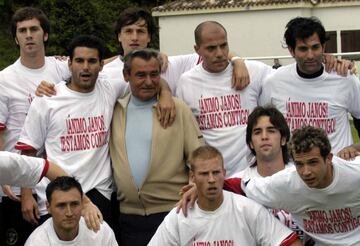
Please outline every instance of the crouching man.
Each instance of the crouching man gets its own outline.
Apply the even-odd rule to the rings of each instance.
[[[96,233],[87,228],[86,224],[83,218],[81,218],[81,212],[83,204],[83,192],[80,184],[73,177],[63,176],[57,178],[48,185],[46,189],[47,205],[48,212],[52,216],[32,233],[25,244],[26,246],[67,245],[86,246],[90,245],[113,246],[118,245],[113,232],[106,222],[101,225],[100,230]]]
[[[245,197],[233,194],[222,190],[225,174],[222,154],[216,148],[209,146],[202,146],[195,150],[192,154],[190,161],[191,166],[190,175],[191,181],[196,184],[198,191],[198,198],[193,209],[189,210],[187,219],[182,213],[176,213],[176,208],[172,210],[159,227],[149,245],[198,245],[199,242],[203,245],[303,245],[297,238],[296,234],[284,226],[271,215],[265,208],[253,201]]]

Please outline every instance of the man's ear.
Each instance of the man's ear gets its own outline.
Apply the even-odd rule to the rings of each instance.
[[[48,39],[48,33],[44,33],[43,41],[46,42]]]
[[[195,181],[195,176],[193,171],[191,169],[189,172],[189,177],[191,182],[194,183]]]
[[[104,64],[104,60],[101,60],[100,63],[100,71],[102,71]]]
[[[330,153],[326,156],[325,160],[327,164],[331,164],[332,162],[333,155],[334,154]]]
[[[18,39],[15,37],[14,40],[15,38],[15,42],[18,46],[19,44]]]
[[[253,149],[254,151],[254,147],[251,140],[249,143],[249,146],[252,151]]]
[[[194,47],[195,52],[199,55],[200,55],[199,52],[200,47],[199,46],[195,44]]]
[[[281,139],[281,146],[285,146],[286,144],[286,139],[287,138],[283,137]]]
[[[129,76],[128,72],[123,70],[123,76],[125,81],[128,82],[129,82],[130,74]]]
[[[288,46],[288,50],[293,58],[294,56],[295,58],[295,53],[293,48],[289,47]]]
[[[120,31],[117,36],[119,44],[120,43],[122,42],[121,34],[121,31]]]
[[[49,214],[51,214],[50,207],[50,205],[48,201],[46,201],[46,207]]]

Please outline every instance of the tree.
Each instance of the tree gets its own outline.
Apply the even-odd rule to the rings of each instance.
[[[15,61],[20,54],[11,35],[10,28],[10,23],[11,17],[18,8],[26,6],[33,6],[42,9],[48,17],[51,23],[51,29],[49,42],[46,50],[47,55],[66,55],[66,48],[70,40],[75,36],[79,34],[93,34],[103,39],[107,47],[106,56],[112,56],[118,52],[118,42],[115,34],[113,30],[113,25],[121,11],[130,6],[140,6],[149,10],[153,7],[169,2],[165,0],[150,1],[110,0],[105,1],[99,0],[27,0],[23,1],[9,0],[0,0],[0,10],[2,14],[0,18],[0,69],[2,69]],[[158,37],[155,37],[150,46],[158,49]]]

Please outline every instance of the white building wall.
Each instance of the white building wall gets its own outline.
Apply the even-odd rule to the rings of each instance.
[[[214,20],[220,22],[227,30],[230,49],[239,55],[245,57],[274,56],[289,55],[287,49],[283,47],[283,35],[286,23],[292,18],[299,16],[310,16],[315,15],[322,21],[327,31],[353,30],[360,29],[360,22],[356,21],[360,12],[360,6],[356,6],[342,7],[339,6],[330,8],[304,8],[255,10],[247,11],[229,12],[211,13],[188,15],[159,16],[160,34],[160,48],[162,52],[170,55],[185,54],[193,52],[194,38],[193,32],[196,26],[200,23],[207,20]],[[287,63],[293,61],[291,60],[283,60],[282,63]],[[265,63],[272,64],[269,60]]]

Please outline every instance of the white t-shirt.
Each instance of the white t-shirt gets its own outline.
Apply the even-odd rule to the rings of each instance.
[[[45,175],[49,165],[46,160],[38,158],[30,157],[17,154],[5,151],[0,151],[0,184],[15,185],[25,187],[33,187],[39,182],[43,175]]]
[[[182,74],[188,71],[194,67],[201,62],[201,59],[197,53],[192,53],[192,54],[173,56],[169,56],[168,59],[168,67],[166,71],[162,74],[162,78],[164,78],[167,82],[171,90],[173,95],[176,95],[176,92],[177,84]]]
[[[260,62],[254,61],[245,61],[250,77],[250,84],[244,89],[240,91],[231,88],[232,68],[230,63],[225,70],[219,73],[208,73],[200,64],[182,75],[178,83],[176,95],[183,100],[191,109],[197,120],[201,130],[207,143],[217,148],[222,152],[227,173],[227,177],[246,168],[249,164],[247,157],[251,153],[246,144],[245,138],[248,116],[258,104],[258,99],[261,92],[263,82],[266,76],[272,72],[272,68]]]
[[[316,245],[359,245],[360,241],[360,193],[356,187],[360,187],[360,158],[357,158],[356,163],[351,163],[334,156],[332,161],[333,167],[333,181],[329,186],[323,189],[319,189],[309,188],[300,178],[295,169],[286,169],[266,178],[253,178],[247,185],[245,189],[246,195],[250,198],[268,207],[283,209],[291,213],[294,219],[301,229],[311,237],[316,243]]]
[[[96,233],[88,229],[83,218],[80,219],[79,224],[79,232],[75,239],[71,241],[63,241],[59,239],[54,229],[53,223],[53,219],[49,218],[48,220],[44,222],[41,226],[37,227],[35,231],[30,235],[25,244],[25,246],[91,246],[116,246],[118,245],[115,238],[114,233],[107,223],[104,221],[101,225],[100,230]]]
[[[246,182],[253,178],[257,178],[262,177],[259,173],[257,169],[257,166],[248,166],[247,168],[237,173],[236,173],[232,176],[229,178],[241,178],[242,180],[242,181]],[[295,168],[293,163],[291,162],[289,162],[289,163],[285,165],[285,169],[293,169]]]
[[[108,80],[116,80],[127,84],[124,79],[123,74],[123,68],[124,66],[123,61],[122,61],[120,56],[117,57],[117,58],[107,64],[105,64],[102,70],[99,75],[99,77],[103,78],[102,77],[107,79]]]
[[[36,69],[30,69],[22,65],[19,58],[14,64],[9,66],[0,72],[0,130],[5,130],[5,141],[4,150],[14,152],[18,152],[15,148],[15,144],[19,137],[30,105],[35,96],[36,89],[42,80],[55,83],[68,79],[71,76],[68,68],[67,62],[57,60],[53,57],[45,57],[45,64],[42,68]]]
[[[111,83],[105,80],[98,80],[93,91],[88,93],[82,93],[71,90],[67,87],[65,81],[56,85],[57,96],[47,97],[35,98],[29,110],[20,139],[16,146],[19,149],[27,149],[31,148],[38,149],[45,145],[48,160],[56,163],[60,166],[68,173],[72,175],[80,182],[85,193],[94,188],[110,200],[111,192],[112,177],[108,144],[109,138],[109,129],[112,117],[113,109],[117,97],[125,93],[125,89],[120,83]],[[44,192],[48,181],[43,179],[36,187],[40,212],[42,215],[47,213],[45,205],[46,197]]]
[[[294,235],[291,231],[274,218],[264,207],[245,197],[224,191],[224,200],[220,207],[214,211],[205,211],[199,208],[196,202],[193,209],[188,210],[188,215],[186,218],[182,213],[176,214],[176,208],[172,209],[158,228],[155,234],[148,245],[152,246],[167,245],[165,246],[176,245],[187,246],[206,245],[288,245],[285,239],[291,240]]]
[[[269,76],[265,82],[261,99],[261,104],[271,103],[282,112],[288,123],[290,130],[292,131],[305,125],[310,125],[323,128],[328,135],[332,147],[333,153],[337,153],[343,148],[353,143],[348,117],[348,112],[352,113],[356,118],[360,118],[360,83],[354,74],[346,77],[341,77],[334,73],[330,74],[324,71],[322,75],[313,79],[305,79],[299,76],[296,70],[296,63],[280,67],[276,72]]]
[[[15,144],[19,137],[30,105],[35,96],[36,89],[42,80],[54,83],[57,83],[71,77],[67,62],[58,60],[53,57],[45,57],[45,62],[44,66],[38,69],[30,69],[21,64],[20,57],[17,61],[0,72],[0,131],[4,131],[4,150],[7,151],[20,153],[15,148]],[[14,193],[20,195],[20,189],[13,187]]]
[[[302,230],[299,227],[293,220],[291,214],[286,211],[279,209],[274,209],[270,208],[269,211],[276,217],[281,221],[281,223],[285,225],[295,232],[302,241],[307,240],[305,239],[304,238],[304,234]],[[230,178],[241,178],[243,182],[247,182],[251,179],[255,178],[259,178],[263,177],[258,173],[257,166],[250,166],[240,172],[235,174]],[[291,162],[285,165],[285,169],[295,169],[294,164]]]

